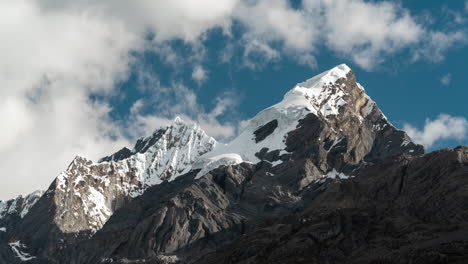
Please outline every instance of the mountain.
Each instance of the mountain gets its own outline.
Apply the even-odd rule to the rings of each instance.
[[[65,172],[60,174],[41,197],[22,218],[7,221],[16,223],[0,235],[0,263],[68,263],[72,264],[97,263],[398,263],[436,263],[468,260],[467,209],[468,148],[447,149],[425,154],[423,147],[412,142],[405,132],[394,127],[366,93],[349,67],[343,64],[297,85],[285,95],[282,101],[262,111],[250,120],[239,135],[227,144],[218,143],[199,127],[176,118],[171,125],[137,141],[132,150],[125,148],[96,162],[77,156]]]
[[[184,123],[180,118],[176,118],[171,126],[156,131],[149,137],[139,139],[132,151],[125,148],[108,157],[104,157],[96,163],[83,157],[78,156],[71,162],[66,171],[60,174],[51,185],[28,216],[21,223],[18,228],[22,230],[18,241],[45,250],[61,250],[63,245],[71,244],[79,240],[88,238],[101,228],[114,211],[126,204],[133,198],[140,195],[149,187],[165,180],[171,180],[190,170],[190,166],[198,157],[214,148],[216,141],[207,135],[198,126]]]
[[[125,148],[108,157],[104,157],[97,163],[82,157],[76,157],[65,172],[59,175],[49,190],[52,191],[53,201],[57,206],[54,217],[54,221],[62,232],[69,233],[74,233],[86,231],[93,233],[101,228],[114,211],[133,198],[140,195],[149,187],[160,183],[165,180],[173,180],[178,176],[189,171],[193,162],[203,154],[213,149],[217,143],[196,125],[190,125],[183,122],[179,117],[169,127],[155,131],[151,136],[139,139],[132,151]]]

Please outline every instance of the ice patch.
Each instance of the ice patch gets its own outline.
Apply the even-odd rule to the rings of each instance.
[[[21,261],[27,261],[37,258],[35,257],[30,255],[30,254],[23,251],[25,249],[27,249],[28,248],[24,245],[18,240],[18,241],[11,243],[9,243],[9,247],[10,246],[12,250]]]
[[[233,153],[227,153],[229,154],[224,154],[216,156],[209,158],[206,159],[208,160],[201,160],[193,166],[194,169],[198,169],[201,168],[201,171],[197,173],[196,178],[197,179],[201,178],[203,176],[212,170],[213,170],[221,166],[227,166],[239,164],[243,162],[243,160],[241,156],[237,154]]]
[[[278,165],[283,163],[283,161],[282,160],[278,160],[276,161],[275,161],[271,163],[273,167],[274,167]]]
[[[327,151],[326,149],[327,153],[332,150],[335,146],[341,142],[344,138],[339,138],[338,140],[334,140],[334,141],[332,145]]]
[[[6,232],[6,227],[0,227],[0,232]]]
[[[323,176],[324,178],[341,179],[347,179],[353,176],[344,175],[346,174],[339,172],[336,171],[336,169],[333,169],[333,170],[329,172],[325,175]]]
[[[332,115],[338,115],[340,107],[346,104],[346,102],[343,98],[346,93],[342,90],[344,86],[335,86],[331,89],[331,85],[335,84],[340,79],[346,79],[348,74],[351,70],[347,65],[342,64],[330,70],[316,76],[304,82],[300,83],[285,95],[283,101],[276,106],[279,107],[288,107],[293,106],[297,107],[300,106],[309,108],[314,114],[320,113],[325,117]]]

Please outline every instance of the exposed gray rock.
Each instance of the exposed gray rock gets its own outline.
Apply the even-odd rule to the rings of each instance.
[[[275,119],[262,126],[259,128],[254,132],[255,138],[256,143],[257,143],[263,140],[275,130],[278,126],[278,121]]]

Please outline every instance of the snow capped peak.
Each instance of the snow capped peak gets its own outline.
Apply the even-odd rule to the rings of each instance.
[[[214,150],[204,155],[201,160],[195,165],[199,168],[205,168],[218,166],[221,164],[230,165],[242,162],[251,162],[255,163],[261,161],[257,156],[258,151],[263,148],[267,148],[270,150],[284,150],[286,147],[284,139],[288,133],[296,128],[299,120],[303,118],[310,113],[326,117],[330,115],[338,115],[340,107],[346,103],[344,97],[346,93],[344,90],[346,84],[336,84],[340,80],[346,80],[351,70],[346,64],[342,64],[298,84],[284,96],[283,100],[277,104],[262,111],[249,121],[243,132],[236,138],[226,145],[218,144]],[[256,137],[262,130],[268,131],[269,135],[265,138],[260,139]],[[201,174],[206,172],[206,168],[199,173],[198,177],[202,176]]]
[[[362,86],[357,83],[351,69],[345,64],[341,64],[296,85],[286,93],[282,101],[262,111],[250,120],[240,135],[226,145],[218,144],[214,150],[203,155],[196,167],[202,169],[196,177],[200,177],[210,169],[223,165],[230,165],[245,162],[257,163],[262,160],[261,151],[265,149],[270,152],[277,151],[279,156],[287,153],[286,138],[290,132],[297,129],[300,120],[311,114],[319,117],[321,121],[325,122],[338,137],[343,137],[340,124],[344,125],[352,119],[361,122],[377,108],[374,102],[366,95]]]
[[[199,133],[205,135],[207,134],[202,130],[198,124],[191,122],[186,122],[179,116],[177,116],[170,125],[166,127],[166,131],[165,133],[175,134],[194,133]]]
[[[185,125],[185,123],[181,117],[180,116],[176,116],[173,121],[172,123],[173,127],[175,125]]]
[[[166,180],[171,181],[179,176],[188,172],[192,169],[192,164],[202,155],[212,150],[217,143],[215,139],[209,136],[196,124],[184,122],[180,117],[176,117],[170,125],[164,128],[155,130],[149,137],[138,139],[133,150],[124,148],[110,156],[103,158],[97,163],[82,157],[75,158],[66,171],[60,174],[56,179],[56,186],[54,198],[56,204],[68,206],[59,206],[55,214],[55,221],[60,229],[64,232],[78,232],[86,230],[95,231],[101,228],[102,226],[117,208],[122,205],[122,201],[142,194],[147,188],[161,183]]]
[[[346,64],[342,64],[333,68],[296,85],[293,89],[286,93],[282,101],[273,107],[280,109],[295,109],[305,108],[315,114],[320,114],[325,117],[329,115],[337,115],[339,112],[339,108],[346,103],[344,97],[349,92],[345,91],[346,85],[336,83],[340,80],[347,80],[348,74],[352,71]]]
[[[341,64],[331,69],[313,77],[303,82],[295,85],[299,87],[312,89],[315,88],[320,88],[325,85],[334,83],[338,80],[342,78],[346,78],[348,73],[352,70],[345,64]]]

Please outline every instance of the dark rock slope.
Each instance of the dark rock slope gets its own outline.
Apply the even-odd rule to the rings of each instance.
[[[323,192],[311,199],[303,210],[267,221],[253,231],[201,258],[195,263],[309,263],[419,263],[423,264],[436,263],[468,263],[468,147],[459,147],[455,149],[445,149],[417,158],[404,155],[388,159],[362,171],[360,176],[352,179],[328,181],[320,186]]]

